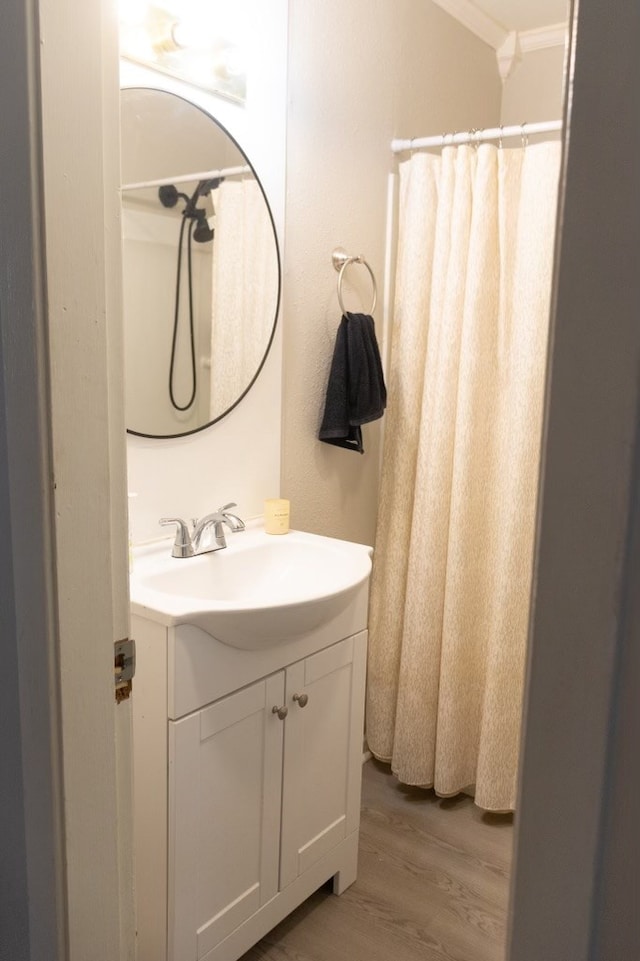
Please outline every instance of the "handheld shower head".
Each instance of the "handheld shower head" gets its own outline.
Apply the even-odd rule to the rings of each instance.
[[[201,243],[205,243],[213,240],[214,232],[209,226],[207,219],[206,212],[202,209],[197,209],[194,213],[197,222],[192,234],[194,241]]]

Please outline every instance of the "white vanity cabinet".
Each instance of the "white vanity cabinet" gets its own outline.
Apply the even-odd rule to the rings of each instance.
[[[133,626],[139,651],[134,700],[134,749],[136,885],[138,913],[138,961],[234,961],[325,881],[334,877],[334,892],[341,893],[356,877],[363,734],[366,630],[337,639],[326,631],[259,652],[232,649],[191,626],[167,627],[135,615]]]
[[[280,888],[285,887],[302,875],[359,826],[360,788],[362,761],[364,688],[366,653],[366,636],[360,635],[343,641],[289,667],[286,672],[285,703],[290,708],[285,724],[280,872]],[[347,885],[343,883],[337,886],[341,892]]]
[[[170,959],[200,959],[278,893],[278,876],[283,732],[281,722],[271,712],[271,705],[283,703],[284,681],[280,674],[258,682],[181,720],[169,722],[169,804],[168,815],[169,849],[168,926]]]

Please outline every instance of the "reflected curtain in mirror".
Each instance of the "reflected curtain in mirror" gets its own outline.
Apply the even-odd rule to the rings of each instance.
[[[270,256],[273,240],[273,231],[260,188],[256,181],[244,179],[239,181],[226,181],[221,184],[217,196],[216,237],[213,252],[210,403],[212,415],[231,406],[260,364],[264,343],[268,341],[273,323],[272,305],[277,299],[277,274],[273,271]]]

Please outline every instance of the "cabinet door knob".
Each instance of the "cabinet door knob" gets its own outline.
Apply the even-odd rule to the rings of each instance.
[[[284,720],[288,714],[288,707],[284,706],[279,707],[276,705],[272,707],[272,713],[277,715],[280,720]]]
[[[299,704],[300,708],[304,708],[307,704],[309,699],[307,693],[299,694],[293,694],[293,700]]]

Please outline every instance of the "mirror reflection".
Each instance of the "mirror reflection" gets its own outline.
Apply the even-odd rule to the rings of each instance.
[[[123,278],[125,344],[126,427],[132,433],[155,437],[176,437],[202,429],[226,414],[250,388],[263,364],[273,336],[279,298],[280,273],[277,243],[271,213],[261,186],[247,158],[228,132],[204,111],[180,97],[161,90],[134,88],[121,91]]]

